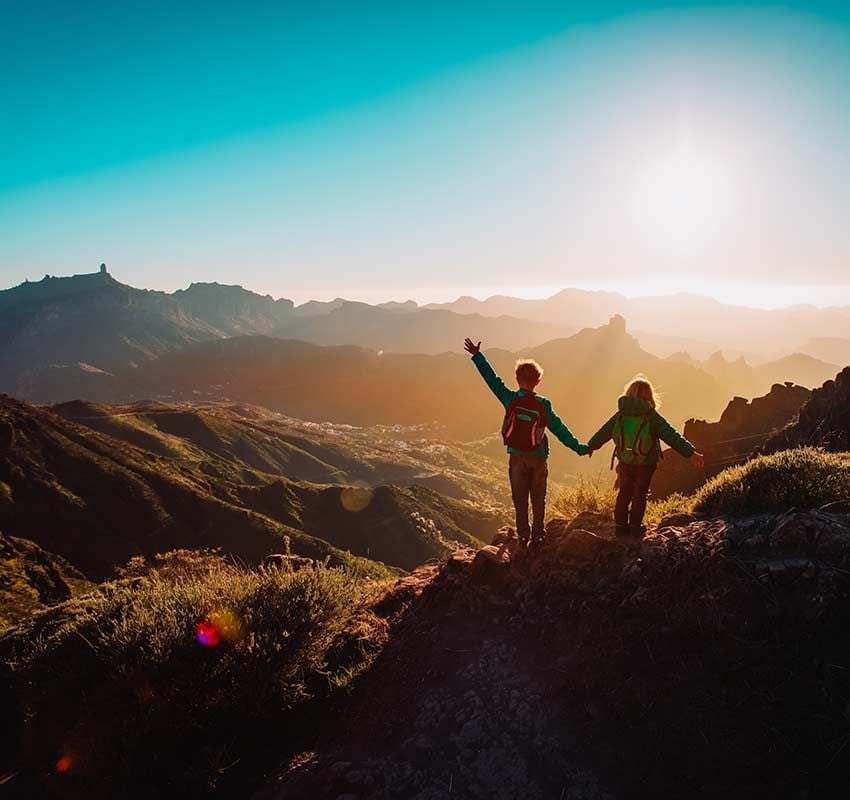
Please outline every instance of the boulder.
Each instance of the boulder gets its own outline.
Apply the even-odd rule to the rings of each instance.
[[[555,551],[559,559],[577,562],[595,562],[608,559],[614,556],[622,556],[624,549],[622,544],[612,538],[600,536],[591,531],[580,528],[576,528],[566,532],[555,544]]]
[[[591,512],[583,512],[571,520],[557,518],[550,520],[546,527],[547,539],[551,541],[558,539],[577,529],[591,530],[603,538],[614,538],[615,525],[612,517],[607,514],[599,514]]]
[[[661,519],[657,527],[660,530],[664,528],[674,528],[685,527],[698,520],[697,516],[687,513],[680,512],[678,513],[670,514]]]
[[[491,584],[499,582],[504,579],[506,571],[511,559],[511,555],[507,548],[500,546],[489,545],[478,550],[472,563],[472,578],[478,582]]]
[[[792,511],[780,517],[769,538],[771,547],[809,552],[813,551],[820,555],[842,556],[850,551],[850,521],[846,516],[830,514],[817,511]]]

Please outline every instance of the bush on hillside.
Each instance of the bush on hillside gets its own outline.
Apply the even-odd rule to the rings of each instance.
[[[846,454],[834,454],[811,448],[801,448],[758,457],[738,466],[727,469],[710,480],[695,494],[693,507],[696,512],[713,514],[781,513],[791,508],[804,509],[821,508],[831,503],[850,500],[850,457]]]
[[[36,616],[0,637],[0,658],[9,668],[16,694],[31,730],[44,732],[32,738],[38,747],[23,756],[31,769],[44,770],[66,751],[74,758],[77,774],[99,779],[105,770],[122,781],[182,781],[190,793],[213,776],[217,768],[210,763],[195,764],[224,742],[251,736],[261,720],[277,719],[300,701],[358,674],[378,652],[386,635],[384,623],[361,609],[366,586],[343,571],[321,567],[292,572],[275,568],[249,572],[213,554],[202,554],[192,566],[185,558],[169,558],[145,575],[102,585],[98,590]]]

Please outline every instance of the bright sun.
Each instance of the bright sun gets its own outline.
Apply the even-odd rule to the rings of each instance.
[[[736,213],[736,193],[730,170],[723,161],[706,153],[698,152],[690,145],[682,145],[664,156],[650,161],[640,170],[636,178],[634,193],[634,212],[642,232],[654,245],[686,251],[701,247],[720,236]]]

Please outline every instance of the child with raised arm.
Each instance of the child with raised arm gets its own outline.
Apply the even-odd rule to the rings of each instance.
[[[554,411],[549,400],[534,392],[544,374],[539,364],[531,359],[521,359],[516,362],[516,378],[519,389],[510,389],[496,373],[480,349],[481,342],[475,344],[467,337],[464,349],[472,355],[472,360],[486,383],[502,404],[506,411],[502,429],[503,440],[509,454],[509,474],[512,498],[516,514],[516,527],[521,546],[541,544],[544,538],[544,520],[548,470],[547,462],[549,449],[548,439],[545,432],[547,428],[567,447],[580,455],[589,453],[588,446],[580,443],[567,426]],[[531,502],[533,522],[529,525],[529,498]]]
[[[700,469],[704,466],[704,457],[695,451],[695,447],[672,427],[657,410],[659,404],[652,384],[643,375],[637,375],[626,387],[618,402],[618,412],[607,421],[589,441],[590,455],[612,438],[615,446],[613,457],[618,458],[617,479],[618,493],[615,506],[616,535],[640,542],[645,532],[643,522],[651,480],[661,457],[661,440]]]

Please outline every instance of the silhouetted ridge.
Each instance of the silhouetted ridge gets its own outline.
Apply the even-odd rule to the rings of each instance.
[[[831,452],[844,452],[850,450],[850,367],[846,367],[834,378],[813,391],[809,400],[801,407],[798,417],[785,428],[767,441],[760,450],[767,454],[792,447],[809,446],[821,447]]]
[[[743,462],[795,417],[813,393],[805,388],[789,383],[774,385],[767,395],[749,400],[738,396],[731,400],[716,423],[690,419],[685,423],[684,434],[706,458],[706,469],[698,469],[672,451],[667,450],[654,478],[652,487],[653,497],[662,498],[676,492],[690,494],[708,479],[730,466]]]

